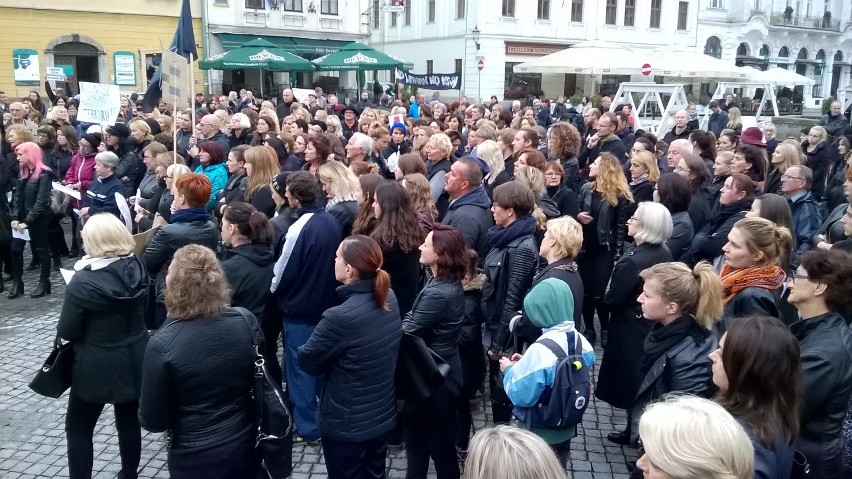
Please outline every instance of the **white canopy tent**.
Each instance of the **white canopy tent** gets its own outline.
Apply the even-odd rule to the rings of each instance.
[[[659,137],[666,133],[673,125],[673,114],[678,110],[687,108],[688,101],[683,84],[658,84],[651,82],[625,82],[620,84],[619,88],[613,98],[611,110],[615,109],[617,105],[626,104],[631,105],[635,121],[634,130],[642,129]],[[635,103],[635,95],[643,94],[639,103]],[[650,109],[652,113],[651,115],[644,114]],[[668,95],[668,100],[663,99],[663,95]]]
[[[815,84],[815,80],[803,75],[797,73],[793,71],[777,67],[773,67],[764,71],[748,67],[744,68],[753,70],[751,80],[757,82],[766,83],[770,83],[774,85],[790,86],[801,85],[811,86]]]
[[[516,65],[513,70],[517,73],[578,74],[600,75],[604,74],[615,75],[622,75],[639,73],[643,64],[637,61],[637,53],[629,47],[614,43],[599,41],[587,41],[578,43],[564,50]]]
[[[752,80],[752,73],[733,64],[699,52],[674,49],[658,49],[650,51],[642,52],[639,56],[639,65],[646,63],[651,66],[651,75],[693,79],[702,78],[713,80],[725,79],[744,80]]]

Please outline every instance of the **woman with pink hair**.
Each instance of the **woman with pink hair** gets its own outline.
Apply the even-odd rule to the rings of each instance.
[[[50,206],[51,198],[52,182],[58,180],[58,174],[44,164],[41,150],[37,144],[32,142],[26,142],[16,146],[15,151],[19,165],[19,181],[14,193],[11,214],[11,229],[19,233],[28,233],[30,238],[32,253],[40,263],[41,271],[39,284],[30,297],[37,298],[50,293],[50,279],[51,261],[47,235],[48,222],[52,213]],[[12,238],[12,268],[13,284],[8,299],[19,298],[23,293],[23,253],[26,240],[19,238]]]

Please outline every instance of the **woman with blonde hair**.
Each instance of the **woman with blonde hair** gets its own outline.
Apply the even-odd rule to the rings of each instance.
[[[245,162],[244,166],[247,178],[242,200],[249,203],[269,218],[273,218],[275,211],[275,205],[272,195],[271,182],[279,172],[279,163],[271,147],[265,146],[254,146],[245,150],[244,155]]]
[[[164,223],[171,223],[171,208],[176,190],[175,185],[178,179],[183,175],[191,172],[188,166],[182,163],[182,157],[178,157],[180,161],[177,163],[172,163],[172,154],[167,153],[164,155],[159,155],[158,159],[162,157],[164,161],[168,161],[168,166],[158,166],[158,175],[161,170],[162,172],[165,187],[159,201],[155,216],[155,220],[158,215]]]
[[[160,115],[155,119],[160,127],[162,133],[172,136],[174,131],[173,118],[169,115]],[[224,122],[227,123],[227,121]]]
[[[492,140],[486,140],[477,145],[477,156],[485,162],[489,169],[488,173],[483,177],[483,183],[486,189],[490,193],[498,186],[511,180],[512,176],[512,171],[507,170],[502,151],[496,141]]]
[[[639,419],[647,405],[656,401],[668,393],[680,393],[708,397],[714,392],[709,354],[716,349],[717,342],[709,329],[720,317],[723,308],[722,287],[718,277],[708,263],[701,262],[692,269],[680,262],[669,262],[655,265],[642,271],[639,275],[644,282],[642,292],[638,298],[643,318],[654,323],[645,339],[638,370],[638,387],[630,408],[632,423],[628,425],[630,432],[629,444],[636,444],[641,434],[638,425]]]
[[[806,140],[802,145],[806,158],[803,164],[811,169],[813,173],[813,179],[811,185],[811,193],[814,198],[822,198],[824,192],[826,177],[833,159],[837,152],[833,150],[827,135],[827,131],[821,126],[815,126],[811,128]]]
[[[514,181],[518,182],[531,190],[537,202],[532,214],[536,221],[536,226],[537,230],[535,236],[537,246],[541,244],[546,226],[547,220],[559,217],[561,214],[557,206],[551,198],[546,195],[544,174],[536,168],[530,167],[522,167],[515,176]]]
[[[338,116],[336,115],[329,115],[325,121],[327,126],[327,133],[332,133],[338,137],[342,137],[342,125]]]
[[[652,404],[644,411],[639,426],[644,452],[636,463],[647,478],[711,479],[751,479],[754,475],[755,463],[752,443],[742,425],[721,406],[710,400],[692,396],[671,396],[662,401]]]
[[[325,209],[335,217],[341,225],[342,237],[346,238],[351,234],[354,222],[358,214],[358,208],[357,199],[360,193],[360,183],[353,173],[342,163],[335,161],[329,161],[319,167],[318,174],[320,182],[328,200]]]
[[[554,452],[542,438],[530,431],[512,426],[499,425],[479,430],[471,440],[464,468],[464,479],[562,479],[566,477],[565,468],[561,466]]]
[[[639,151],[632,155],[630,162],[630,189],[635,202],[653,201],[653,193],[656,187],[660,174],[656,159],[653,153],[646,151]]]
[[[138,257],[133,255],[134,241],[124,224],[112,214],[103,213],[90,216],[82,230],[83,246],[87,255],[74,265],[75,273],[67,285],[62,310],[57,327],[58,336],[71,342],[74,360],[71,370],[71,387],[65,421],[68,452],[69,476],[75,478],[91,478],[93,466],[93,432],[106,404],[113,404],[121,461],[120,477],[136,477],[141,455],[141,433],[138,416],[141,371],[148,335],[144,320],[144,313],[148,297],[148,281],[145,269]]]
[[[788,228],[779,226],[769,220],[758,217],[748,217],[736,222],[728,235],[728,242],[722,247],[725,263],[719,275],[724,289],[725,301],[724,317],[726,322],[731,318],[752,315],[772,316],[781,318],[782,306],[781,293],[787,277],[785,271],[787,264],[781,264],[783,259],[789,259],[793,243],[792,235]],[[720,331],[724,331],[724,322],[719,324]]]
[[[741,112],[739,108],[735,107],[728,108],[728,114],[729,120],[726,127],[734,131],[736,135],[741,135],[743,127],[742,122]]]
[[[166,278],[165,303],[169,321],[148,343],[142,370],[142,389],[139,407],[139,420],[145,429],[154,432],[169,430],[168,459],[169,472],[172,478],[235,478],[252,476],[246,472],[255,470],[255,442],[256,437],[255,406],[252,396],[254,363],[256,354],[254,346],[262,337],[256,318],[251,313],[230,308],[230,291],[227,279],[212,249],[193,243],[176,250]]]
[[[800,165],[800,158],[801,150],[800,146],[785,141],[777,145],[775,150],[771,156],[769,167],[769,171],[766,176],[764,192],[767,193],[783,194],[781,190],[781,177],[790,166]]]
[[[417,213],[421,228],[428,234],[432,229],[433,225],[437,219],[437,208],[431,196],[430,187],[429,182],[423,174],[417,173],[412,173],[404,176],[402,180],[402,184],[407,190],[412,201],[412,207]]]
[[[449,205],[449,196],[444,189],[446,185],[446,176],[450,169],[451,164],[450,157],[453,150],[452,142],[446,134],[442,133],[438,133],[431,136],[423,149],[423,155],[427,168],[427,172],[426,176],[430,183],[431,193],[432,198],[436,205],[439,213],[438,218],[443,218]]]
[[[616,259],[621,255],[627,234],[627,221],[634,209],[634,200],[619,160],[609,153],[603,153],[589,166],[589,175],[592,181],[583,185],[580,194],[580,212],[576,218],[584,227],[584,244],[583,251],[578,258],[580,273],[586,287],[583,308],[583,314],[585,326],[584,336],[593,344],[597,338],[594,325],[595,311],[600,321],[602,344],[606,345],[609,323],[609,313],[603,302],[606,286]]]

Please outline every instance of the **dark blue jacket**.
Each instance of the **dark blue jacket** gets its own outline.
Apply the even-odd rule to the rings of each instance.
[[[788,200],[792,211],[794,230],[794,238],[795,244],[792,264],[794,268],[798,265],[801,255],[813,247],[812,239],[818,232],[822,222],[822,216],[817,199],[809,192],[793,200]]]
[[[107,212],[121,218],[120,212],[117,205],[115,197],[115,192],[124,196],[126,192],[125,187],[121,180],[115,174],[111,174],[108,178],[96,178],[91,184],[86,193],[86,198],[83,206],[89,208],[89,215]]]
[[[335,289],[339,285],[334,276],[334,260],[337,248],[341,240],[341,231],[339,222],[318,203],[312,203],[303,206],[297,213],[299,219],[294,222],[287,231],[283,250],[273,269],[274,276],[270,291],[276,295],[278,302],[278,309],[290,320],[314,324],[318,323],[324,311],[337,304]]]
[[[337,288],[337,292],[344,301],[341,305],[326,310],[308,341],[299,348],[299,364],[305,372],[325,379],[319,402],[318,422],[321,434],[340,441],[361,442],[377,438],[393,429],[396,419],[396,398],[394,380],[402,328],[399,309],[393,291],[389,291],[387,311],[378,306],[373,297],[375,278],[362,280]]]
[[[490,249],[486,236],[487,231],[493,224],[493,217],[490,210],[491,206],[491,200],[483,187],[477,187],[466,194],[451,202],[442,221],[443,224],[457,228],[463,235],[468,246],[476,251],[479,258],[484,259]]]

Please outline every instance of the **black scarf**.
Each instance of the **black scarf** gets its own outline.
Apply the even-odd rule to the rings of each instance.
[[[494,226],[489,229],[486,236],[492,248],[502,248],[518,238],[527,235],[533,235],[536,231],[536,220],[529,214],[517,218],[513,223],[506,227]]]
[[[655,324],[646,338],[644,344],[644,350],[640,367],[640,379],[645,376],[659,357],[682,341],[685,337],[689,336],[698,341],[702,341],[708,336],[709,332],[696,323],[694,317],[690,315],[685,315],[664,326],[660,323]]]

